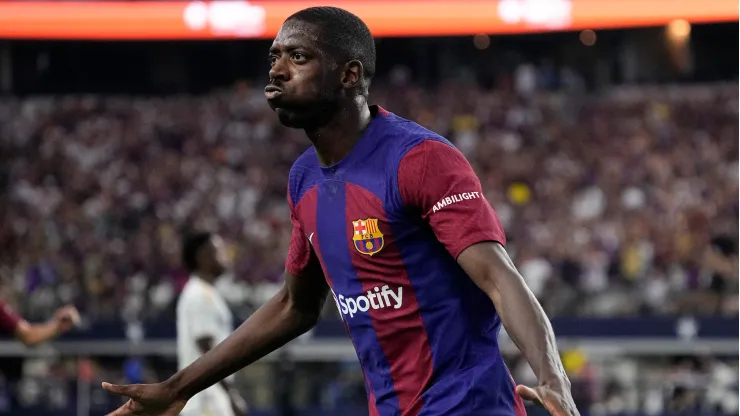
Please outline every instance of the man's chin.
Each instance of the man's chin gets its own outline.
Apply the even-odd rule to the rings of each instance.
[[[318,103],[314,103],[298,105],[288,105],[288,103],[274,101],[269,102],[270,106],[276,114],[281,124],[289,128],[304,129],[309,129],[318,127],[324,125],[329,122],[336,112],[336,104]]]
[[[287,127],[291,128],[302,129],[307,127],[307,120],[295,112],[278,107],[279,108],[274,108],[275,113],[276,113],[281,124]]]

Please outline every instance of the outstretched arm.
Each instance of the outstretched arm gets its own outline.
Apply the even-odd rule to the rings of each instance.
[[[57,337],[61,333],[59,321],[52,319],[47,322],[35,324],[31,324],[24,320],[20,321],[15,332],[15,337],[28,347],[34,347]]]
[[[577,414],[570,392],[570,382],[561,363],[553,330],[544,311],[533,294],[528,288],[501,244],[493,242],[482,242],[467,248],[458,256],[458,262],[471,278],[492,300],[507,332],[523,354],[537,376],[538,386],[533,389],[525,386],[517,386],[517,392],[524,398],[538,403],[543,406],[552,414],[558,416],[569,416]]]
[[[286,264],[285,280],[281,289],[228,337],[186,368],[182,369],[165,382],[156,384],[119,386],[104,383],[103,387],[108,391],[128,397],[129,401],[108,416],[130,416],[137,415],[160,416],[177,416],[189,398],[275,350],[312,328],[318,322],[329,289],[317,258],[311,247],[304,231],[295,216],[291,215],[293,226],[291,243]]]
[[[189,366],[172,376],[167,382],[179,398],[189,398],[275,350],[312,328],[318,321],[328,290],[325,280],[319,269],[299,277],[286,272],[284,285],[277,294],[262,306],[229,337],[209,351]]]
[[[65,306],[56,311],[52,319],[45,323],[32,324],[26,321],[8,306],[0,303],[0,326],[5,331],[11,333],[26,346],[33,347],[48,341],[71,329],[78,324],[80,318],[77,309],[73,306]]]
[[[291,209],[292,235],[287,258],[284,284],[277,294],[263,305],[228,338],[186,368],[177,373],[167,381],[179,397],[187,399],[282,346],[312,328],[318,321],[329,290],[318,259],[310,244],[302,225],[295,214],[290,198],[287,198]]]
[[[150,385],[130,385],[120,386],[103,383],[103,387],[108,391],[128,397],[129,401],[107,416],[126,416],[139,415],[162,416],[177,416],[189,398],[275,350],[312,328],[318,320],[328,291],[328,287],[321,273],[307,271],[299,277],[286,272],[284,285],[276,295],[268,301],[240,326],[230,336],[187,367],[181,370],[164,382]]]

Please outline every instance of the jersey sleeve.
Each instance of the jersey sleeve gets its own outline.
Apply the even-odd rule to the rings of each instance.
[[[295,208],[292,203],[289,195],[288,200],[290,208],[290,214],[292,226],[292,233],[285,267],[287,272],[295,276],[301,276],[302,272],[308,267],[311,257],[311,249],[308,238],[305,233],[302,226],[295,213]]]
[[[212,295],[207,290],[203,290],[190,294],[185,305],[185,318],[191,334],[195,340],[208,337],[216,337],[214,330],[218,327],[219,321],[217,307]]]
[[[469,246],[485,241],[494,241],[506,245],[505,234],[499,219],[491,206],[484,197],[480,182],[469,163],[457,149],[445,143],[434,140],[425,140],[406,153],[399,166],[398,181],[401,196],[405,204],[419,211],[424,219],[428,221],[439,241],[444,244],[450,254],[455,258]]]
[[[14,334],[18,326],[22,319],[10,306],[5,303],[0,301],[0,331],[10,334]]]

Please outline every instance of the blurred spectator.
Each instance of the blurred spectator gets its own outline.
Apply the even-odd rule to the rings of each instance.
[[[422,89],[403,81],[403,88],[384,88],[380,80],[371,100],[429,126],[461,147],[480,176],[486,196],[499,213],[511,240],[509,247],[527,282],[551,314],[596,314],[737,313],[737,236],[738,194],[737,85],[616,89],[593,95],[564,95],[536,90],[537,77],[524,65],[516,73],[519,94],[508,91],[487,91],[454,82],[441,83],[435,90]],[[104,97],[8,98],[0,99],[0,280],[2,293],[32,318],[46,316],[57,306],[71,301],[83,306],[88,319],[103,319],[118,315],[131,322],[168,315],[187,276],[178,264],[177,239],[186,227],[211,228],[229,239],[236,269],[218,285],[242,317],[272,294],[281,276],[291,226],[285,202],[286,175],[295,157],[309,145],[302,132],[280,128],[259,91],[242,86],[208,95],[159,98]]]

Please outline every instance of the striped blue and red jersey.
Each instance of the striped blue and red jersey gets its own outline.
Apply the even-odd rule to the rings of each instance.
[[[497,341],[500,321],[492,302],[473,282],[456,262],[457,256],[469,246],[486,240],[505,244],[504,231],[495,213],[483,196],[480,182],[465,158],[449,141],[415,123],[373,106],[373,119],[349,155],[335,166],[321,167],[313,147],[300,156],[290,171],[288,194],[293,230],[286,270],[299,278],[314,254],[319,261],[355,348],[365,377],[371,416],[502,415],[525,414],[521,400],[514,392],[514,383],[503,361]]]

